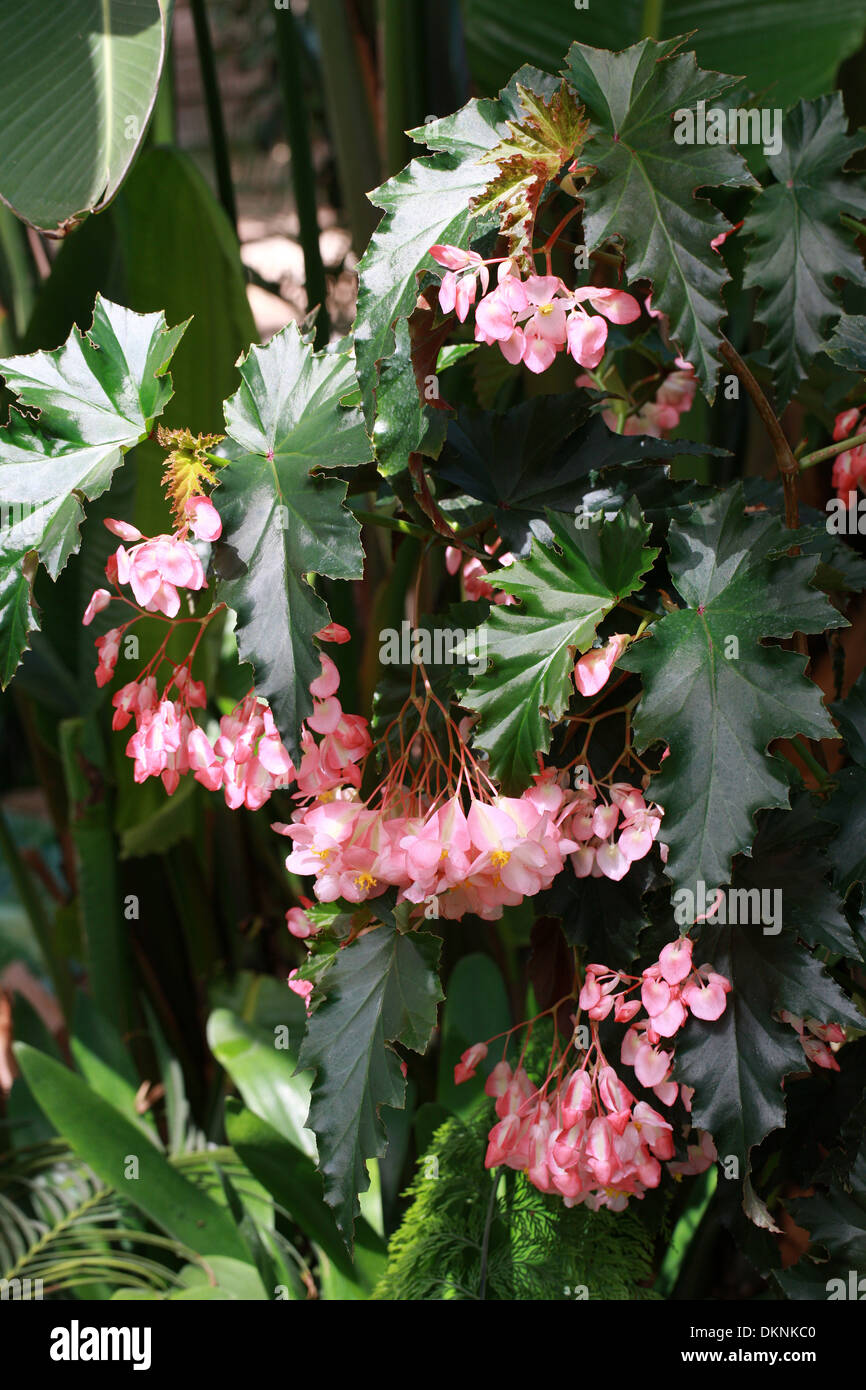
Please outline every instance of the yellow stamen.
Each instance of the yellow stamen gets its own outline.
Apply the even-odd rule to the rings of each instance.
[[[510,852],[502,850],[494,850],[491,855],[491,861],[494,866],[499,867],[509,862],[511,856]]]

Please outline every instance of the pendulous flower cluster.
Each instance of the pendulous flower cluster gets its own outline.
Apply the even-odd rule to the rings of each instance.
[[[866,484],[866,445],[861,444],[838,454],[834,460],[832,472],[832,482],[840,499],[847,500],[851,492],[856,492],[861,485]],[[866,431],[866,412],[857,408],[852,408],[839,413],[835,418],[833,434],[833,441],[837,442]]]
[[[430,247],[430,255],[447,270],[439,289],[439,303],[444,312],[454,312],[463,323],[476,299],[479,282],[483,293],[475,310],[475,339],[480,342],[498,345],[505,359],[514,366],[521,361],[531,372],[540,373],[550,368],[560,350],[566,349],[578,364],[592,370],[602,359],[608,334],[608,322],[625,325],[640,317],[641,305],[632,295],[616,289],[585,286],[571,291],[557,275],[532,275],[521,281],[509,259],[484,260],[477,254],[446,243]],[[496,288],[489,290],[489,265],[499,264]],[[587,304],[596,312],[589,314]]]
[[[558,1057],[555,1043],[546,1078],[539,1087],[531,1081],[520,1058],[514,1070],[504,1057],[491,1071],[484,1092],[495,1099],[497,1121],[489,1133],[486,1167],[505,1165],[525,1172],[530,1182],[543,1193],[558,1193],[569,1207],[578,1204],[619,1211],[660,1183],[664,1162],[675,1177],[702,1171],[717,1157],[712,1137],[700,1131],[685,1160],[674,1161],[674,1125],[649,1103],[634,1096],[605,1057],[597,1025],[611,1014],[616,1022],[629,1024],[621,1048],[621,1062],[633,1067],[640,1085],[652,1090],[662,1106],[672,1107],[679,1094],[688,1113],[693,1092],[671,1080],[672,1052],[661,1049],[662,1038],[672,1037],[685,1024],[690,1010],[697,1017],[716,1020],[724,1011],[730,983],[709,966],[693,967],[691,940],[686,936],[665,946],[656,962],[636,978],[599,964],[588,966],[578,1000],[574,1034]],[[454,1071],[457,1084],[467,1080],[488,1053],[488,1044],[479,1043],[466,1050]],[[584,1010],[589,1021],[590,1045],[581,1047],[580,1016]],[[627,997],[639,989],[641,998]],[[643,1005],[647,1016],[637,1019]]]
[[[134,762],[134,779],[138,783],[159,775],[169,796],[175,792],[182,776],[190,773],[210,791],[222,789],[228,806],[259,809],[277,786],[286,785],[295,774],[291,759],[281,740],[268,705],[251,692],[221,722],[214,742],[196,721],[194,711],[207,708],[205,685],[192,677],[192,665],[199,640],[211,616],[178,618],[182,590],[199,591],[207,586],[201,558],[188,536],[210,543],[221,536],[220,516],[208,497],[193,496],[184,501],[184,523],[177,532],[149,538],[127,522],[108,518],[106,527],[123,541],[106,565],[106,576],[113,589],[96,589],[82,619],[86,626],[113,601],[134,609],[134,616],[97,639],[98,663],[95,674],[98,686],[112,681],[124,636],[146,614],[158,615],[167,621],[167,632],[157,651],[134,680],[125,683],[113,696],[113,729],[122,730],[134,719],[136,727],[125,749]],[[167,641],[182,622],[198,629],[186,659],[178,664],[166,657]],[[163,666],[171,668],[166,682],[160,685]],[[133,600],[122,592],[121,586],[131,588]]]

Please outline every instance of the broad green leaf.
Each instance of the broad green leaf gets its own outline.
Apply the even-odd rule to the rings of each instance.
[[[25,1044],[18,1044],[14,1050],[22,1071],[39,1104],[58,1131],[94,1173],[189,1250],[205,1255],[227,1255],[244,1261],[246,1250],[227,1212],[168,1163],[136,1127],[74,1073]],[[128,1177],[130,1155],[137,1159],[138,1177]]]
[[[573,92],[564,81],[548,100],[519,83],[516,88],[522,109],[521,119],[507,122],[508,135],[482,158],[481,163],[496,163],[497,172],[483,193],[473,200],[472,211],[480,215],[496,213],[499,219],[500,236],[506,240],[507,252],[523,274],[532,275],[535,268],[532,245],[536,214],[547,183],[558,175],[562,166],[577,156],[586,134],[587,122]]]
[[[216,1059],[228,1072],[250,1109],[269,1124],[298,1150],[314,1157],[316,1150],[314,1135],[304,1127],[310,1099],[308,1079],[295,1074],[297,1057],[277,1046],[278,1039],[275,1033],[268,1035],[263,1028],[251,1025],[227,1009],[217,1009],[210,1016],[207,1027],[208,1043]]]
[[[359,265],[359,291],[355,343],[363,407],[384,472],[396,473],[405,468],[410,454],[419,450],[429,425],[409,369],[406,338],[395,338],[395,330],[416,308],[419,275],[425,270],[442,273],[428,253],[431,246],[442,242],[464,246],[495,226],[498,219],[491,213],[475,215],[470,209],[472,199],[482,195],[491,179],[491,167],[478,162],[507,135],[507,119],[521,120],[516,86],[518,79],[538,95],[550,96],[557,84],[552,77],[523,68],[496,100],[472,101],[454,115],[431,122],[410,134],[436,153],[413,161],[403,171],[370,194],[371,201],[385,213]],[[398,387],[391,391],[385,374],[392,370],[399,375]],[[402,340],[403,350],[392,367],[391,360]]]
[[[356,1223],[355,1265],[348,1256],[330,1210],[322,1199],[321,1180],[311,1159],[288,1141],[263,1119],[240,1106],[239,1102],[229,1099],[226,1109],[226,1124],[229,1140],[238,1155],[279,1206],[285,1209],[307,1237],[316,1244],[342,1277],[369,1289],[373,1287],[384,1263],[384,1242],[361,1216]]]
[[[212,1300],[217,1291],[234,1301],[267,1301],[273,1296],[271,1290],[267,1289],[260,1274],[249,1262],[223,1256],[218,1256],[207,1261],[207,1268],[194,1264],[185,1265],[179,1272],[178,1278],[185,1291],[183,1301]],[[169,1295],[169,1301],[176,1301],[180,1295],[176,1292]]]
[[[592,414],[583,393],[574,391],[566,395],[542,396],[523,401],[504,412],[461,410],[448,427],[447,440],[432,471],[466,495],[488,505],[489,511],[479,510],[492,518],[507,550],[522,555],[529,551],[532,535],[548,543],[552,534],[545,515],[550,511],[571,518],[582,508],[592,475],[614,465],[629,465],[686,454],[711,452],[710,447],[681,440],[665,441],[648,436],[619,435],[611,431],[597,414]],[[447,499],[441,505],[447,514],[450,510]]]
[[[732,884],[735,889],[770,894],[760,902],[781,903],[785,926],[794,929],[809,946],[822,946],[833,953],[860,959],[855,941],[836,894],[827,881],[831,865],[822,845],[830,836],[829,827],[819,821],[808,797],[804,795],[790,812],[772,811],[763,818],[749,855],[738,856],[734,863]]]
[[[585,948],[591,961],[603,959],[614,968],[628,969],[638,956],[640,935],[649,922],[643,902],[643,895],[663,882],[652,856],[634,863],[621,881],[613,881],[605,877],[578,879],[568,871],[558,874],[549,890],[542,894],[538,902],[539,911],[559,916],[565,938],[570,945]]]
[[[866,372],[866,315],[853,315],[843,314],[839,319],[825,349],[828,355],[839,365],[852,371]]]
[[[841,893],[846,896],[855,884],[866,880],[866,675],[861,675],[846,697],[831,707],[852,763],[835,775],[837,786],[823,808],[823,818],[838,828],[829,848],[829,858],[833,866],[836,885]]]
[[[0,196],[18,215],[40,229],[55,230],[92,211],[98,211],[111,201],[131,166],[146,131],[158,88],[166,41],[166,5],[158,0],[64,0],[63,4],[4,5],[0,10],[0,48],[4,65],[4,88],[0,119]]]
[[[797,1224],[810,1232],[811,1245],[822,1248],[814,1254],[821,1261],[819,1278],[824,1288],[829,1294],[828,1278],[841,1279],[841,1288],[836,1284],[836,1297],[852,1297],[850,1272],[854,1271],[855,1298],[862,1299],[862,1284],[857,1281],[866,1268],[866,1144],[862,1144],[846,1182],[832,1181],[827,1193],[819,1191],[791,1202],[791,1213]],[[824,1250],[830,1255],[833,1264],[828,1268],[823,1262]]]
[[[296,755],[301,722],[313,709],[308,685],[321,672],[313,635],[330,621],[327,607],[307,580],[310,573],[341,579],[360,579],[364,571],[359,525],[344,505],[347,483],[324,476],[322,470],[358,465],[368,460],[371,452],[360,412],[340,403],[356,384],[351,359],[334,353],[313,354],[293,324],[261,348],[254,346],[241,364],[242,388],[225,404],[226,428],[233,449],[230,461],[222,468],[215,500],[224,526],[216,562],[223,579],[218,593],[236,612],[239,655],[254,668],[256,691],[268,700],[286,745]]]
[[[0,545],[0,680],[7,685],[20,661],[32,617],[29,584],[21,580],[21,565],[32,575],[34,552],[54,580],[80,544],[79,527],[84,517],[82,498],[92,500],[105,492],[126,451],[147,436],[172,393],[168,365],[186,325],[168,330],[163,313],[138,314],[97,296],[90,333],[82,336],[74,328],[67,342],[56,350],[0,360],[0,374],[21,405],[40,412],[36,421],[12,410],[8,427],[0,433],[0,506],[11,509],[12,525],[3,525]]]
[[[651,787],[653,799],[665,808],[660,838],[669,846],[666,874],[679,884],[703,880],[710,888],[729,882],[731,857],[751,844],[755,834],[754,815],[760,808],[788,806],[788,783],[777,760],[765,754],[770,740],[802,733],[815,739],[835,735],[817,687],[804,677],[804,657],[776,646],[764,646],[761,639],[790,637],[794,632],[814,633],[845,624],[845,620],[810,583],[816,557],[786,555],[787,535],[780,520],[771,514],[744,515],[742,486],[735,486],[699,508],[688,521],[672,523],[669,534],[669,569],[683,606],[665,616],[625,652],[618,665],[642,675],[644,691],[633,722],[639,750],[660,739],[671,749]]]
[[[72,1035],[70,1039],[70,1049],[77,1068],[93,1091],[120,1112],[158,1148],[162,1148],[153,1117],[149,1111],[141,1114],[136,1105],[140,1083],[129,1053],[124,1046],[122,1038],[108,1018],[99,1013],[88,995],[79,990],[75,997]]]
[[[831,320],[841,312],[839,279],[866,286],[866,274],[852,234],[839,222],[842,212],[860,216],[866,211],[866,187],[861,176],[843,174],[843,167],[863,145],[863,139],[847,136],[847,119],[839,92],[808,102],[802,101],[783,119],[781,151],[767,160],[774,181],[757,196],[746,219],[742,236],[752,236],[743,284],[760,289],[755,315],[767,328],[765,347],[775,380],[779,407],[785,406],[807,372],[817,352],[828,345]]]
[[[576,43],[571,47],[565,72],[591,117],[590,137],[581,153],[582,162],[596,167],[585,190],[584,230],[587,247],[596,247],[610,237],[622,238],[629,280],[645,276],[652,282],[653,306],[669,316],[671,335],[712,397],[719,360],[718,345],[724,308],[721,293],[727,278],[724,264],[709,242],[729,225],[706,198],[695,196],[699,188],[733,187],[754,182],[742,158],[729,147],[675,143],[674,111],[693,109],[700,100],[710,105],[735,79],[698,68],[692,55],[675,55],[679,40],[661,44],[646,40],[614,55]]]
[[[634,501],[609,521],[585,518],[586,526],[549,511],[550,544],[534,539],[530,556],[496,572],[496,585],[519,600],[518,605],[494,607],[479,636],[485,642],[489,668],[475,677],[462,702],[481,717],[473,735],[475,744],[489,753],[491,773],[507,792],[522,790],[538,767],[537,753],[550,749],[550,724],[562,716],[574,691],[572,676],[576,656],[590,647],[598,624],[618,602],[639,587],[641,575],[649,568],[658,552],[644,548],[649,532]]]
[[[786,106],[803,97],[815,97],[832,87],[839,63],[858,50],[866,23],[865,0],[833,0],[833,4],[815,4],[813,0],[664,0],[654,8],[660,38],[687,34],[701,64],[744,76],[752,90],[761,93],[764,107]],[[468,62],[476,86],[483,93],[493,92],[522,61],[551,67],[574,40],[615,51],[647,34],[645,0],[618,0],[616,5],[589,3],[579,9],[573,0],[549,0],[531,6],[523,0],[461,0]]]
[[[808,1071],[808,1063],[793,1027],[776,1021],[778,1011],[863,1027],[865,1021],[820,964],[800,943],[790,929],[775,937],[754,926],[705,927],[700,934],[699,957],[733,982],[722,1017],[710,1023],[691,1017],[677,1040],[675,1078],[695,1088],[691,1115],[693,1126],[712,1132],[722,1162],[729,1154],[739,1158],[744,1176],[748,1171],[750,1149],[772,1130],[785,1126],[784,1078],[791,1073]]]
[[[435,973],[440,947],[438,938],[420,931],[402,934],[391,926],[376,927],[336,954],[316,988],[324,996],[314,1009],[300,1056],[300,1065],[316,1071],[308,1124],[316,1134],[326,1202],[333,1208],[339,1229],[350,1244],[358,1194],[369,1187],[366,1159],[383,1154],[387,1142],[380,1112],[382,1105],[403,1108],[405,1085],[397,1055],[390,1045],[396,1041],[417,1052],[424,1052],[436,1021],[436,1005],[443,996]]]

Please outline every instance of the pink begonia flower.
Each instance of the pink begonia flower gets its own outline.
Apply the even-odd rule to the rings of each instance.
[[[832,436],[834,442],[838,442],[856,432],[856,427],[860,417],[860,412],[858,408],[851,408],[836,415]]]
[[[612,323],[623,325],[633,322],[641,316],[641,305],[635,297],[625,292],[611,288],[587,286],[575,290],[572,297],[575,306],[585,301]]]
[[[582,312],[570,314],[567,323],[567,340],[569,353],[579,365],[589,369],[595,369],[599,364],[604,354],[608,333],[608,324],[602,316],[589,316]]]
[[[614,634],[600,647],[591,649],[580,657],[575,665],[574,674],[575,685],[579,693],[585,697],[591,697],[603,688],[610,677],[613,667],[631,640],[629,634]]]
[[[465,321],[468,311],[476,296],[476,277],[480,278],[483,294],[487,290],[489,279],[488,267],[477,253],[447,244],[437,244],[430,248],[430,253],[437,262],[448,269],[441,283],[438,296],[440,306],[446,314],[456,309],[457,316],[460,322]]]
[[[205,578],[200,559],[191,545],[175,536],[159,536],[134,546],[128,553],[122,545],[116,552],[118,583],[129,584],[139,605],[148,612],[161,612],[171,619],[178,614],[180,603],[178,587],[198,590],[205,587]]]
[[[725,997],[731,986],[729,981],[703,965],[698,972],[699,979],[684,986],[682,990],[682,999],[693,1015],[705,1020],[713,1021],[719,1018],[725,1009],[726,1002]]]
[[[692,968],[692,961],[693,943],[689,937],[681,937],[663,948],[659,956],[659,963],[664,980],[670,985],[680,984],[690,972]]]
[[[290,972],[287,982],[290,989],[304,1000],[306,1010],[308,1017],[311,1013],[310,997],[313,991],[314,986],[312,981],[299,978],[299,970],[295,969]]]
[[[300,907],[292,907],[286,913],[287,926],[291,934],[298,939],[307,939],[316,934],[318,930],[305,911]]]
[[[122,632],[118,627],[97,638],[95,643],[98,653],[98,663],[95,673],[96,684],[101,687],[108,683],[113,677],[119,655]]]
[[[336,644],[344,644],[351,640],[351,635],[348,629],[339,623],[331,622],[317,632],[314,636],[320,640],[333,642]]]
[[[195,496],[188,499],[185,504],[185,514],[193,533],[197,539],[211,543],[220,537],[222,530],[222,523],[218,512],[209,498],[202,496]]]
[[[93,594],[88,604],[82,619],[82,624],[86,626],[90,625],[97,614],[105,609],[113,597],[107,589],[98,588]]]
[[[522,285],[526,301],[526,310],[520,312],[528,315],[523,324],[524,344],[522,361],[534,373],[544,372],[552,363],[558,352],[566,343],[566,323],[565,308],[560,295],[565,292],[565,287],[559,277],[531,275]]]
[[[128,543],[135,542],[143,539],[142,534],[136,527],[131,524],[121,520],[109,518],[104,520],[104,524],[109,531]]]
[[[466,1050],[462,1055],[459,1063],[455,1065],[454,1074],[455,1085],[461,1084],[475,1075],[478,1064],[487,1056],[488,1050],[487,1045],[483,1043],[477,1043]]]

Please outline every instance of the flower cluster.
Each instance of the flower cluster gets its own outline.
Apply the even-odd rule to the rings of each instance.
[[[483,296],[475,309],[475,339],[480,342],[498,345],[506,360],[514,365],[522,361],[534,374],[548,370],[560,351],[566,348],[579,365],[591,369],[598,365],[604,353],[609,321],[619,325],[632,322],[640,316],[641,306],[633,296],[617,289],[586,286],[571,291],[557,275],[531,275],[524,281],[514,274],[511,260],[484,261],[476,253],[446,244],[437,244],[429,250],[434,259],[448,270],[439,288],[439,306],[446,312],[455,312],[462,323],[476,299],[477,285],[480,281]],[[496,287],[488,292],[489,278],[488,265],[499,263]],[[589,314],[587,304],[596,312]]]
[[[604,876],[615,881],[624,877],[633,863],[647,855],[658,835],[662,817],[662,810],[653,804],[648,807],[640,790],[626,783],[614,783],[609,788],[610,802],[601,800],[599,786],[587,784],[579,787],[569,806],[569,815],[563,822],[563,831],[577,845],[570,855],[571,866],[578,878]],[[662,856],[666,858],[666,847],[661,846]]]
[[[841,1045],[847,1040],[844,1030],[838,1023],[822,1023],[812,1018],[804,1019],[784,1010],[779,1012],[781,1020],[794,1028],[797,1033],[804,1052],[808,1060],[823,1069],[840,1071],[840,1067],[833,1054],[832,1047]]]
[[[659,439],[679,426],[680,418],[691,410],[697,390],[697,381],[692,364],[677,356],[675,360],[675,369],[667,375],[657,389],[654,398],[646,402],[636,411],[626,417],[622,429],[623,435],[648,435]],[[604,410],[603,418],[610,429],[614,430],[618,427],[614,410]],[[578,378],[578,385],[595,385],[591,378]]]
[[[590,1046],[581,1046],[582,1029],[575,1014],[575,1032],[557,1059],[555,1043],[545,1082],[536,1087],[520,1061],[514,1070],[505,1058],[491,1070],[484,1091],[494,1099],[498,1120],[489,1133],[486,1167],[505,1165],[524,1171],[530,1182],[542,1192],[560,1194],[568,1207],[577,1204],[621,1210],[661,1182],[662,1164],[675,1159],[673,1124],[649,1103],[634,1096],[605,1057],[599,1038],[598,1023],[612,1012],[615,1021],[630,1024],[623,1040],[621,1061],[634,1067],[639,1083],[652,1089],[662,1106],[671,1107],[679,1093],[688,1112],[693,1092],[670,1079],[672,1054],[659,1051],[661,1036],[670,1037],[685,1023],[688,1009],[701,1018],[719,1018],[730,983],[707,966],[693,969],[691,940],[685,937],[664,947],[657,962],[636,979],[602,965],[588,966],[577,1004],[589,1019]],[[675,1177],[704,1170],[717,1155],[710,1135],[698,1133],[698,1143],[689,1147],[686,1159],[669,1163],[669,1170]],[[489,1049],[482,1042],[466,1050],[454,1072],[458,1084],[472,1076]],[[648,1017],[637,1021],[642,1003]],[[641,998],[627,998],[640,987]]]
[[[866,445],[861,445],[838,454],[834,461],[832,472],[832,482],[840,499],[847,500],[851,492],[856,492],[857,488],[866,482]],[[833,441],[837,442],[866,431],[866,412],[856,408],[852,408],[839,413],[834,420]]]
[[[489,581],[489,572],[480,558],[472,555],[466,560],[462,551],[453,546],[447,546],[445,552],[445,562],[448,573],[453,575],[460,571],[465,594],[468,600],[485,599],[497,605],[510,605],[516,602],[513,596],[495,588]],[[499,565],[506,567],[514,563],[514,556],[509,552],[504,552],[497,557]],[[492,545],[485,545],[485,549],[489,555],[494,556],[501,542],[498,538]]]
[[[113,678],[124,634],[145,614],[161,615],[169,623],[165,638],[137,678],[124,684],[113,696],[112,728],[122,730],[134,719],[136,727],[125,749],[134,762],[134,779],[138,783],[159,775],[169,796],[175,792],[183,775],[190,773],[209,790],[223,790],[228,806],[259,809],[277,786],[284,785],[295,775],[291,759],[282,743],[267,704],[251,693],[220,720],[219,733],[213,742],[195,719],[194,711],[207,708],[206,687],[191,674],[196,647],[210,617],[177,619],[181,603],[180,590],[199,591],[207,585],[201,558],[188,536],[211,543],[221,535],[220,517],[208,497],[192,495],[183,504],[184,523],[178,532],[148,538],[127,522],[108,518],[105,526],[124,542],[108,560],[105,575],[115,591],[96,589],[82,619],[86,626],[113,601],[134,609],[134,616],[97,639],[96,683],[102,687]],[[180,622],[190,622],[199,629],[186,660],[177,664],[165,656],[168,640]],[[167,680],[160,690],[159,673],[166,662],[171,669]],[[132,590],[133,600],[120,591],[123,585]]]
[[[502,797],[481,781],[467,788],[466,805],[459,787],[446,798],[432,797],[421,787],[409,787],[390,779],[381,794],[364,803],[351,786],[296,812],[292,824],[274,826],[294,842],[286,863],[291,872],[315,876],[314,892],[325,903],[341,898],[357,903],[382,895],[390,886],[399,889],[399,899],[427,906],[428,915],[455,919],[472,912],[490,921],[500,917],[504,905],[514,905],[548,887],[564,864],[566,854],[578,847],[562,834],[558,819],[566,795],[556,783],[539,776],[521,797]]]

